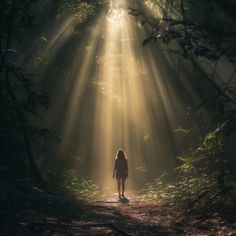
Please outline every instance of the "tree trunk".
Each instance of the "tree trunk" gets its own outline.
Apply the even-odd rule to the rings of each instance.
[[[10,97],[14,107],[21,126],[24,140],[25,148],[25,153],[28,159],[29,164],[31,172],[33,177],[36,182],[42,182],[42,178],[40,173],[35,162],[32,150],[29,133],[27,125],[24,119],[23,114],[20,108],[17,103],[17,100],[11,86],[10,81],[10,72],[8,67],[4,65],[7,59],[7,52],[6,52],[2,54],[1,62],[0,66],[3,74],[5,71],[5,77],[6,89]],[[11,8],[9,14],[8,26],[6,32],[6,44],[4,49],[9,49],[11,46],[11,41],[13,29],[14,18],[16,14],[17,8],[16,4],[18,0],[13,0],[11,6]]]
[[[7,68],[5,73],[6,84],[7,90],[13,103],[14,107],[18,117],[20,124],[21,124],[24,141],[25,147],[26,156],[27,156],[31,172],[32,175],[34,179],[37,183],[41,183],[42,182],[42,178],[37,166],[35,162],[33,154],[30,140],[29,133],[27,126],[22,113],[17,103],[17,101],[14,93],[11,87],[9,79],[9,72]]]
[[[186,16],[184,6],[184,0],[181,0],[181,12],[183,20],[184,22],[186,18]]]

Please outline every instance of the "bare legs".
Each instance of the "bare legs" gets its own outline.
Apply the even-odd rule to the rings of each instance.
[[[117,185],[119,197],[120,199],[121,195],[120,191],[121,189],[121,179],[117,178]]]
[[[125,182],[126,178],[117,178],[117,186],[119,198],[121,198],[121,194],[123,198],[124,196],[125,186]]]
[[[125,185],[125,178],[123,178],[121,179],[122,185],[122,197],[124,197]]]

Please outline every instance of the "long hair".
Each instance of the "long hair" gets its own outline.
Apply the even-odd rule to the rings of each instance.
[[[127,159],[127,155],[123,149],[119,149],[117,152],[115,159],[119,159],[119,160],[123,159]]]

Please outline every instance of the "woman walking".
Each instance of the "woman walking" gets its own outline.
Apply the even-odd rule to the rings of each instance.
[[[128,179],[128,165],[127,156],[124,150],[123,149],[119,149],[117,153],[115,158],[115,162],[113,174],[113,179],[116,175],[118,193],[119,197],[119,199],[124,198],[125,198],[124,194],[125,188],[125,181],[127,177]]]

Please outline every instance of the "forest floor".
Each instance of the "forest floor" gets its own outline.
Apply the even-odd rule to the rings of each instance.
[[[72,235],[165,235],[236,235],[236,230],[233,230],[229,221],[223,219],[217,214],[205,216],[191,212],[187,212],[173,205],[167,205],[160,203],[150,204],[140,201],[137,195],[127,195],[127,199],[123,201],[118,201],[117,196],[113,194],[103,201],[86,202],[72,197],[64,197],[57,195],[49,194],[37,187],[19,186],[14,187],[14,192],[12,189],[1,186],[0,203],[0,235],[25,235],[53,235],[57,236]]]

